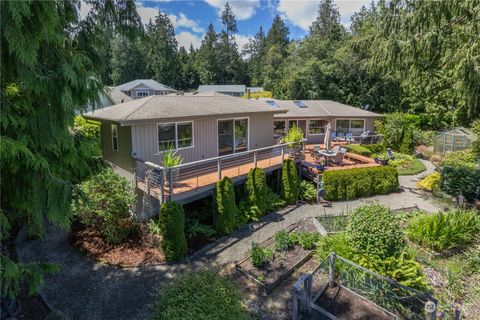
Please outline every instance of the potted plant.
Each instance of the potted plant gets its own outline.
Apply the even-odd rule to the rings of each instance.
[[[288,131],[286,135],[284,136],[283,141],[285,143],[290,143],[288,146],[289,156],[294,158],[300,155],[301,155],[302,143],[304,137],[303,133],[301,129],[297,127],[293,127],[288,130]]]
[[[176,151],[174,151],[173,146],[169,146],[164,150],[162,165],[167,170],[164,170],[164,176],[165,184],[168,188],[170,186],[170,182],[174,185],[174,182],[178,179],[179,173],[179,168],[171,169],[169,170],[168,168],[176,167],[182,163],[182,158],[181,156],[176,154]],[[171,176],[171,182],[170,179],[170,171],[172,171]]]
[[[386,155],[380,155],[378,158],[378,163],[380,163],[382,165],[388,165],[389,159],[390,158]]]

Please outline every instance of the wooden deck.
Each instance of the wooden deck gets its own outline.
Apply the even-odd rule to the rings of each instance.
[[[186,168],[182,168],[176,181],[171,188],[164,186],[161,193],[160,187],[160,183],[153,183],[150,181],[147,189],[147,184],[144,179],[137,178],[137,187],[143,191],[158,199],[162,199],[162,194],[164,198],[170,199],[182,203],[187,203],[207,196],[213,192],[216,182],[222,177],[229,176],[236,185],[245,180],[250,169],[257,167],[264,169],[266,173],[270,173],[282,167],[282,159],[288,159],[288,153],[282,154],[280,149],[256,154],[256,161],[252,154],[240,157],[234,157],[222,162],[220,176],[218,169],[217,162],[204,163],[190,166]],[[378,165],[370,158],[350,153],[347,153],[342,166],[331,166],[326,168],[326,170],[341,170],[353,168],[376,166]],[[316,168],[316,161],[313,157],[311,151],[314,145],[306,145],[304,157],[296,162],[301,163],[303,175],[312,179],[321,173]]]

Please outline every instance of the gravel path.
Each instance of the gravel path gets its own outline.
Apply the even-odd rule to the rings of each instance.
[[[418,179],[432,172],[434,168],[429,162],[424,161],[427,167],[426,171],[418,175],[400,177],[400,183],[404,190],[393,194],[378,196],[348,202],[337,202],[329,208],[318,205],[293,206],[264,217],[258,222],[238,230],[228,237],[221,239],[201,252],[190,258],[188,262],[181,264],[134,268],[121,268],[100,263],[85,257],[70,246],[66,232],[52,226],[47,226],[47,236],[43,241],[37,240],[27,241],[25,229],[20,232],[17,241],[17,253],[21,262],[46,261],[58,264],[62,268],[59,273],[47,276],[45,285],[41,292],[41,296],[50,309],[64,319],[145,319],[150,311],[148,307],[154,300],[155,289],[163,281],[170,279],[183,269],[202,267],[206,265],[220,265],[241,259],[248,251],[252,241],[261,242],[272,236],[277,231],[302,219],[323,214],[339,214],[369,201],[376,201],[393,209],[415,206],[430,212],[439,211],[439,207],[429,199],[425,199],[415,188],[415,184]]]

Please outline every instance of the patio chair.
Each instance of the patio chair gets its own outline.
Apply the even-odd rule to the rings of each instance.
[[[343,165],[343,160],[347,151],[347,149],[341,148],[337,153],[335,157],[332,161],[332,163],[336,165],[341,166]]]
[[[351,133],[346,133],[345,136],[345,141],[349,143],[353,143],[354,139],[353,138],[353,134]]]
[[[335,141],[344,141],[345,137],[345,133],[341,132],[337,132],[339,133],[336,133]]]
[[[313,156],[315,160],[321,160],[322,156],[320,152],[321,150],[320,146],[314,146],[312,149],[312,156]]]

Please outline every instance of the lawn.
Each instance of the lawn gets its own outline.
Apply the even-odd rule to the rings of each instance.
[[[414,159],[402,161],[404,160],[402,160],[398,161],[401,163],[396,164],[397,160],[393,160],[391,165],[396,167],[399,175],[414,175],[422,172],[426,170],[426,168],[424,164],[419,159],[413,158]],[[397,159],[399,155],[397,155],[396,158]],[[406,156],[409,157],[411,156]]]

